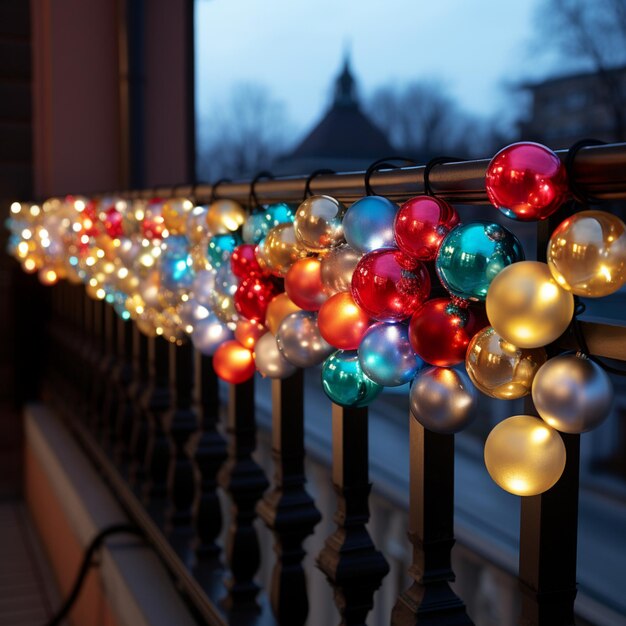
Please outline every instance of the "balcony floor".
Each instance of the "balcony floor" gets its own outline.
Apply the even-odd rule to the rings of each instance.
[[[23,503],[17,500],[0,501],[0,623],[4,626],[42,626],[51,616],[53,612],[59,605],[59,598],[51,571],[30,521],[28,513]]]

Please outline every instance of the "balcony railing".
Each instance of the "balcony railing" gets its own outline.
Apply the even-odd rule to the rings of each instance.
[[[256,438],[254,380],[228,387],[228,398],[221,398],[211,358],[195,354],[191,343],[176,344],[143,335],[134,323],[116,316],[109,304],[88,298],[82,286],[63,283],[54,289],[47,399],[65,419],[128,513],[158,552],[202,624],[305,624],[308,606],[303,543],[323,516],[334,516],[336,528],[315,560],[332,588],[342,625],[365,625],[375,593],[389,569],[385,556],[373,543],[369,534],[368,410],[332,406],[332,480],[337,499],[335,511],[320,511],[306,489],[304,431],[305,394],[302,371],[271,383],[273,477],[266,476],[254,457]],[[462,600],[452,590],[451,550],[454,544],[454,435],[432,433],[410,417],[407,410],[410,444],[409,538],[412,545],[411,586],[400,595],[389,619],[392,625],[456,626],[471,623]],[[562,479],[546,493],[522,498],[519,577],[523,594],[521,624],[544,626],[563,626],[575,623],[579,435],[562,435],[568,454]],[[581,149],[573,171],[580,188],[596,199],[626,199],[626,143]],[[487,205],[483,179],[488,160],[438,165],[429,177],[434,193],[454,203]],[[370,183],[377,192],[399,202],[423,191],[423,168],[411,167],[373,173]],[[591,354],[626,361],[626,327],[585,322],[583,328]],[[364,195],[363,173],[316,176],[310,190],[352,201]],[[262,202],[301,200],[306,178],[258,181],[255,192]],[[258,517],[274,535],[274,566],[270,588],[261,590],[255,580],[261,556],[255,522]],[[247,182],[222,184],[220,194],[245,202],[251,189]],[[537,258],[544,254],[553,223],[550,219],[537,224]],[[230,509],[227,545],[219,545],[223,516],[219,492],[226,494]],[[194,194],[199,201],[211,198],[211,186],[176,187],[177,195]],[[129,198],[171,194],[171,188],[121,194]],[[254,612],[264,594],[270,599],[272,614]],[[557,342],[564,347],[575,344],[568,332]],[[223,580],[223,587],[216,592],[214,580]],[[215,599],[225,594],[227,601],[219,606]]]

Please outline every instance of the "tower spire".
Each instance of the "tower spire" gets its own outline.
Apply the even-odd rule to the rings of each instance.
[[[351,69],[351,56],[349,42],[344,47],[344,54],[343,69],[337,78],[335,83],[334,106],[343,107],[358,107],[358,102],[356,90],[356,84]]]

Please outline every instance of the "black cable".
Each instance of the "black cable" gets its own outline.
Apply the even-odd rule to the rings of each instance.
[[[128,524],[121,523],[110,525],[99,531],[97,535],[92,539],[85,552],[81,566],[70,593],[65,601],[57,612],[46,624],[46,626],[58,626],[67,615],[78,598],[87,575],[92,564],[92,560],[97,551],[101,548],[103,543],[109,536],[122,533],[144,536],[143,532],[139,527]]]
[[[389,169],[397,169],[402,167],[389,162],[399,161],[417,166],[417,162],[409,158],[400,156],[391,156],[378,159],[369,166],[365,172],[364,177],[364,184],[367,196],[377,195],[371,187],[370,180],[372,174],[384,168]]]
[[[447,163],[460,162],[466,161],[466,159],[450,156],[440,156],[432,158],[425,166],[423,176],[424,180],[424,194],[428,196],[435,196],[430,181],[430,175],[433,168],[438,165],[442,165]]]
[[[209,200],[210,205],[218,199],[217,194],[218,187],[223,183],[229,183],[233,181],[229,178],[219,178],[216,182],[212,184],[211,190],[211,194]]]
[[[275,179],[271,172],[267,171],[262,171],[257,174],[253,178],[250,183],[250,188],[248,200],[248,204],[250,212],[253,213],[260,207],[260,203],[257,196],[256,191],[256,183],[260,180],[264,178],[270,180]]]
[[[582,327],[579,317],[586,309],[586,305],[582,302],[578,296],[574,296],[575,302],[575,306],[574,315],[572,319],[571,326],[575,339],[578,345],[579,351],[606,371],[613,374],[621,376],[626,376],[626,371],[612,366],[606,363],[596,356],[591,356],[590,352]]]
[[[313,195],[310,188],[311,183],[313,179],[320,175],[328,174],[331,175],[337,173],[333,170],[329,169],[317,169],[312,172],[307,178],[305,184],[303,199],[304,202],[309,196]]]
[[[596,203],[601,201],[588,195],[584,192],[576,180],[573,171],[575,159],[580,150],[586,147],[604,145],[606,142],[591,138],[585,138],[576,142],[569,148],[564,160],[564,164],[565,168],[570,192],[574,201],[584,208],[588,208],[589,203]]]

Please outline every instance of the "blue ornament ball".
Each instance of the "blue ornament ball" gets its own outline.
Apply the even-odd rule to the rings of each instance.
[[[282,223],[293,222],[295,215],[294,209],[286,203],[277,203],[265,207],[264,210],[254,212],[249,216],[243,226],[242,235],[244,243],[257,244],[263,239],[272,228]]]
[[[370,379],[361,368],[357,351],[347,351],[339,350],[330,355],[324,362],[322,368],[322,385],[327,396],[335,403],[345,407],[364,407],[370,404],[384,388]]]
[[[195,277],[195,271],[193,267],[193,261],[189,251],[189,242],[186,236],[182,235],[177,235],[168,237],[163,245],[163,249],[159,260],[159,264],[161,280],[161,286],[168,290],[173,291],[190,288],[194,281]]]
[[[376,249],[396,246],[394,224],[395,217],[398,210],[398,206],[386,198],[379,196],[366,196],[357,201],[349,207],[343,218],[343,224],[344,236],[348,244],[359,253],[366,253]]]
[[[458,225],[449,232],[442,242],[436,260],[436,268],[440,281],[450,294],[470,301],[484,301],[491,282],[502,269],[525,258],[522,245],[516,236],[500,224],[481,221]]]
[[[399,386],[409,382],[413,379],[424,364],[422,360],[413,350],[410,343],[408,333],[408,325],[383,322],[374,325],[368,329],[361,341],[358,351],[360,365],[365,374],[372,380],[381,385],[390,387]]]

